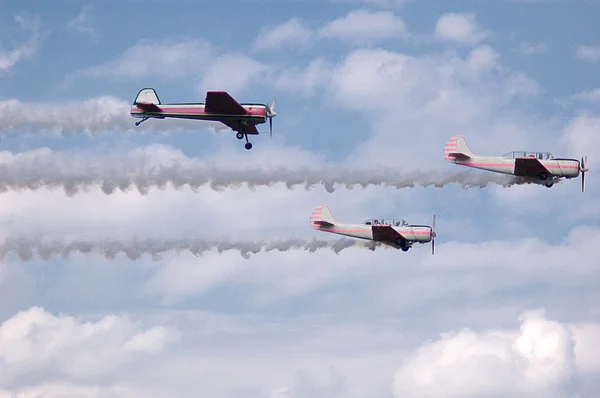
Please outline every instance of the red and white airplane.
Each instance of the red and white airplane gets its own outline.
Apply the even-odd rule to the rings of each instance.
[[[444,156],[447,161],[455,164],[506,174],[515,175],[543,185],[549,188],[561,178],[569,179],[578,177],[581,172],[583,193],[585,188],[585,173],[590,169],[586,167],[587,155],[580,160],[567,158],[555,158],[550,152],[532,152],[514,151],[501,156],[482,156],[474,154],[469,147],[465,138],[461,134],[451,138],[447,143],[444,149]]]
[[[162,104],[153,88],[144,88],[138,92],[130,112],[131,116],[143,119],[135,123],[136,127],[149,118],[163,119],[168,118],[191,119],[217,121],[226,125],[237,132],[236,137],[240,139],[246,138],[245,148],[248,150],[252,148],[252,144],[248,140],[248,135],[259,135],[256,125],[264,123],[269,120],[271,137],[272,135],[272,118],[277,115],[274,111],[275,99],[271,105],[252,103],[246,103],[240,104],[225,91],[207,91],[205,103],[180,103]]]
[[[361,224],[349,224],[341,223],[334,219],[327,205],[321,205],[314,209],[309,219],[311,227],[317,230],[341,235],[381,242],[397,249],[401,249],[405,252],[409,250],[413,245],[417,244],[432,243],[432,254],[434,254],[434,245],[436,234],[435,230],[436,220],[436,216],[433,217],[433,227],[422,225],[410,225],[404,220],[370,219]]]

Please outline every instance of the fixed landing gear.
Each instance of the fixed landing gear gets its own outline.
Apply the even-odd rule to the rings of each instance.
[[[138,126],[145,121],[149,119],[148,117],[144,118],[142,120],[135,122],[135,125]]]
[[[249,150],[252,148],[252,144],[248,141],[248,136],[245,131],[245,129],[241,128],[244,130],[236,132],[236,138],[240,139],[240,140],[244,138],[246,139],[245,149]]]
[[[552,187],[554,183],[551,179],[549,181],[549,177],[548,173],[544,172],[541,172],[538,176],[542,182],[543,180],[544,182],[544,186],[548,187],[546,188],[550,188]]]
[[[410,248],[409,244],[408,246],[406,242],[406,241],[400,238],[398,238],[394,240],[394,243],[402,249],[402,251],[407,252]]]

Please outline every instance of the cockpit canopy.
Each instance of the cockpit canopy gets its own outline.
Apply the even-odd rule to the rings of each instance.
[[[382,225],[397,226],[401,227],[409,225],[407,221],[403,219],[371,219],[364,222],[365,225]]]
[[[504,154],[503,157],[508,158],[514,159],[519,158],[525,158],[523,157],[530,158],[536,158],[540,160],[548,160],[554,158],[554,156],[549,152],[534,152],[518,151],[515,151]]]

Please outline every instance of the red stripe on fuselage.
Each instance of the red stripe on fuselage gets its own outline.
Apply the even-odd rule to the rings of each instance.
[[[203,116],[216,116],[214,115],[232,117],[265,117],[265,107],[244,107],[247,113],[243,114],[212,113],[205,111],[204,106],[188,107],[161,107],[157,105],[159,110],[146,112],[143,107],[133,106],[131,109],[131,113],[142,114],[149,113],[147,114],[162,113],[166,114],[173,113]]]

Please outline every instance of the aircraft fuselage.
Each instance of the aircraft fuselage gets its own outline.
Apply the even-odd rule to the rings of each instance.
[[[452,163],[500,173],[521,176],[541,175],[542,171],[539,172],[531,171],[525,163],[528,158],[509,158],[480,156],[476,156],[468,159],[456,159],[450,160]],[[553,158],[546,160],[538,160],[547,170],[548,177],[559,177],[574,178],[579,176],[580,172],[580,161],[576,159]]]
[[[267,112],[265,104],[240,104],[246,112],[246,114],[230,114],[206,112],[204,103],[182,103],[180,104],[156,104],[155,109],[149,110],[135,104],[131,107],[130,113],[132,117],[144,119],[145,118],[157,118],[161,119],[168,118],[173,118],[203,120],[239,123],[245,122],[249,125],[253,125],[265,123],[267,119]],[[257,134],[250,131],[246,134]]]

